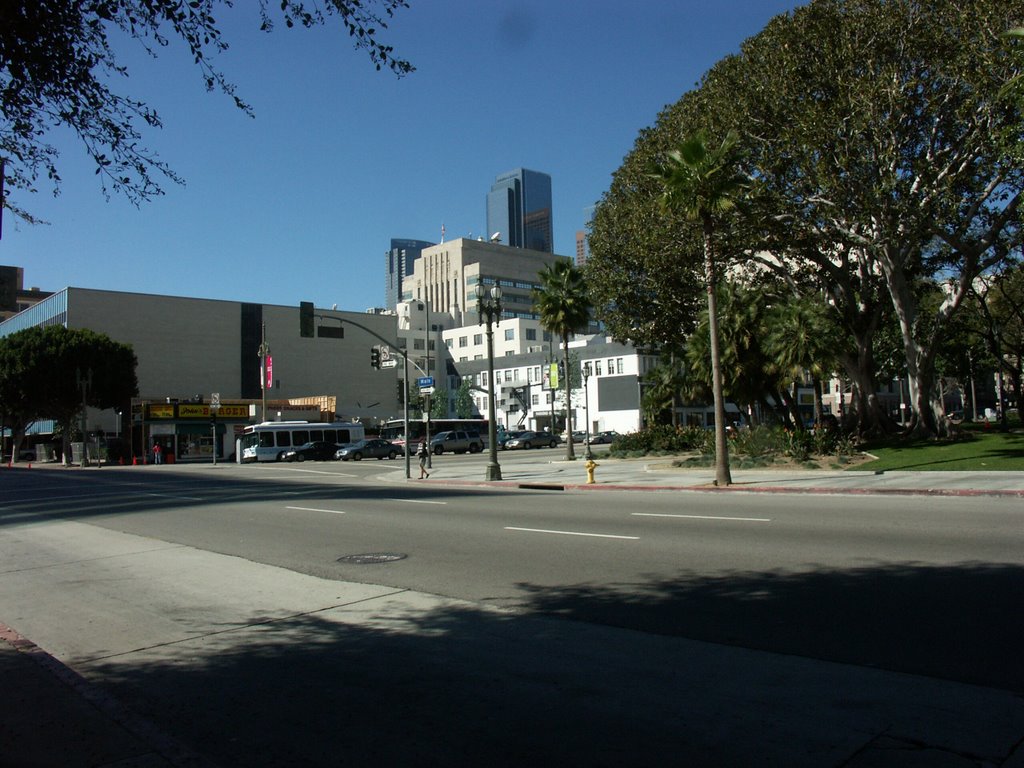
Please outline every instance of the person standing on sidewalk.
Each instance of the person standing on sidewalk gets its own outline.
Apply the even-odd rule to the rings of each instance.
[[[161,444],[159,442],[155,442],[153,449],[154,463],[158,465],[163,464],[163,452]]]
[[[417,454],[419,459],[420,475],[419,479],[429,478],[429,474],[426,470],[426,465],[428,457],[428,449],[425,440],[421,440],[418,447]]]

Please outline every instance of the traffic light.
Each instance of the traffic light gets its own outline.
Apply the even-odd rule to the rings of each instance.
[[[312,338],[315,334],[314,307],[313,302],[301,302],[299,319],[300,321],[300,337]]]
[[[371,348],[371,365],[373,368],[380,369],[381,365],[381,355],[379,347],[375,346]]]

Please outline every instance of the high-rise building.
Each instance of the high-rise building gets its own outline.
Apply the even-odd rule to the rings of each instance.
[[[528,249],[541,252],[553,253],[552,195],[550,175],[520,168],[497,177],[487,196],[487,235],[512,247]]]
[[[392,239],[389,251],[385,252],[385,270],[386,274],[385,299],[384,308],[394,311],[401,299],[402,287],[402,280],[414,272],[414,264],[420,256],[423,249],[435,244],[427,241],[407,239]]]
[[[576,248],[575,263],[577,267],[583,267],[586,263],[589,257],[589,246],[586,232],[583,230],[576,231]]]

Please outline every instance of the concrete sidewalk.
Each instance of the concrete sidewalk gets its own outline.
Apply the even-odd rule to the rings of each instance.
[[[733,484],[727,487],[715,487],[715,468],[685,469],[673,467],[670,458],[644,459],[615,459],[595,454],[594,484],[587,483],[586,461],[581,455],[574,461],[564,460],[564,448],[530,451],[528,457],[518,456],[516,462],[501,463],[504,453],[498,455],[503,480],[492,482],[484,480],[484,471],[479,462],[452,461],[437,456],[428,482],[453,483],[504,487],[533,486],[592,491],[630,490],[701,491],[724,493],[745,492],[832,493],[918,495],[986,495],[1024,498],[1024,472],[997,472],[901,471],[877,472],[834,469],[731,469]],[[391,479],[404,480],[404,473],[392,473]]]

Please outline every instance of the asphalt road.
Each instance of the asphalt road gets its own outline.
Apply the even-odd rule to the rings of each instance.
[[[523,616],[554,616],[646,632],[918,674],[1024,692],[1024,628],[1019,609],[1024,587],[1024,528],[1019,521],[1019,500],[818,496],[551,492],[375,482],[372,477],[401,463],[366,461],[222,468],[204,473],[174,471],[23,472],[6,476],[0,526],[47,520],[71,520],[276,566],[322,578],[415,590],[510,609]],[[485,457],[442,457],[443,461],[485,461]],[[502,463],[517,461],[506,451]]]

